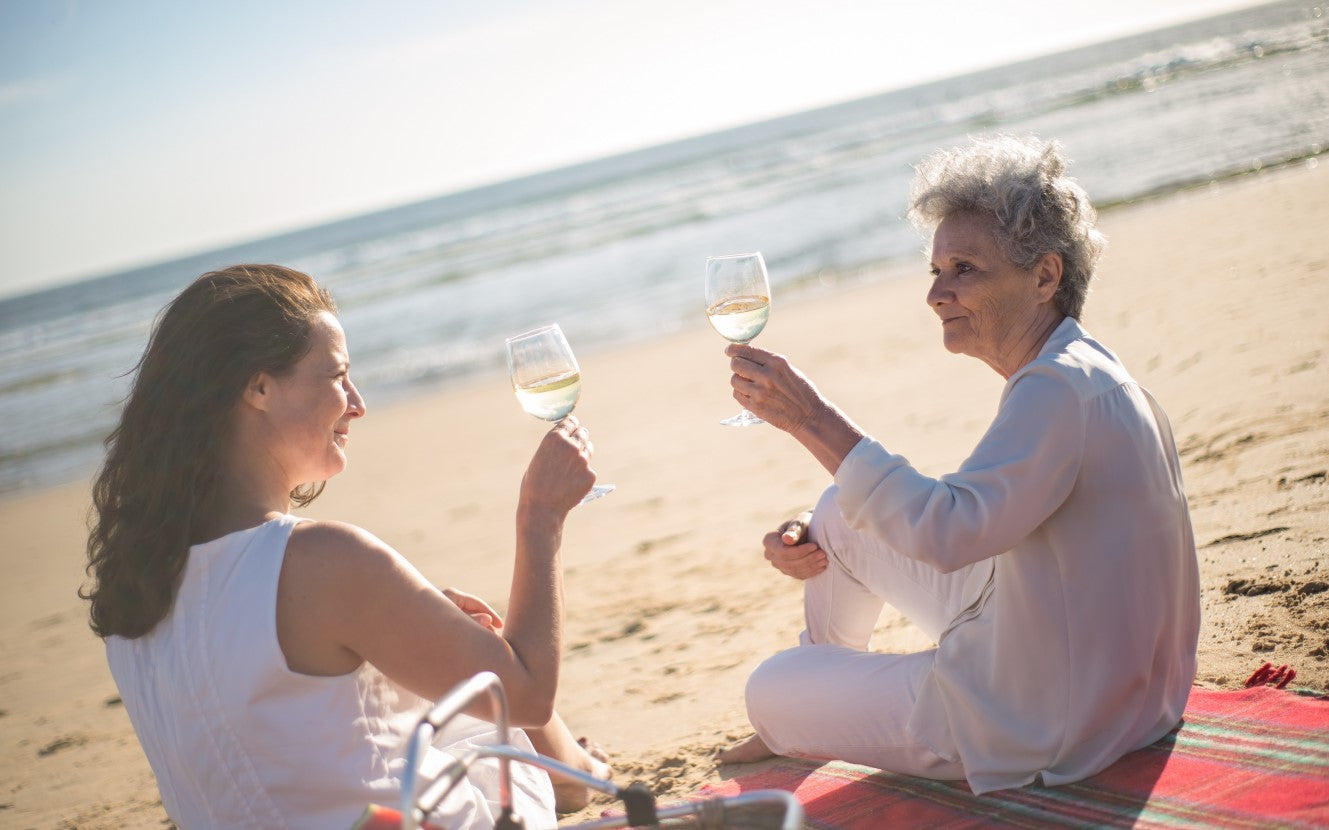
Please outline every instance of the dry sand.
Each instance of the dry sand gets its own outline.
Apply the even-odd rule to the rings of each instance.
[[[1329,324],[1329,166],[1311,161],[1107,211],[1101,223],[1111,243],[1084,317],[1089,330],[1115,350],[1169,412],[1179,441],[1199,548],[1204,604],[1199,683],[1233,689],[1265,659],[1295,666],[1298,685],[1329,690],[1329,566],[1320,566],[1329,531]],[[566,660],[559,707],[574,731],[594,737],[611,752],[623,780],[642,779],[668,798],[738,770],[716,768],[712,749],[746,733],[741,691],[748,672],[764,657],[795,642],[800,625],[799,585],[772,571],[759,554],[761,534],[815,498],[829,478],[792,440],[772,428],[726,429],[716,422],[737,408],[728,395],[723,343],[701,322],[689,330],[638,345],[581,356],[586,384],[578,414],[592,429],[601,479],[619,485],[616,494],[574,511],[566,535]],[[81,579],[87,482],[0,501],[0,555],[5,575],[0,621],[0,827],[156,828],[167,824],[151,775],[74,591]],[[351,467],[307,513],[360,523],[402,550],[433,580],[506,602],[517,481],[543,427],[519,411],[503,376],[492,375],[374,412],[354,430]],[[786,353],[867,430],[931,474],[942,474],[964,458],[993,415],[1002,380],[976,360],[948,355],[922,298],[928,280],[921,257],[785,292],[760,343]],[[888,611],[874,644],[881,651],[926,648],[924,636]]]

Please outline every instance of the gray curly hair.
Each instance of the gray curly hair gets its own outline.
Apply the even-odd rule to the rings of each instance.
[[[1098,258],[1106,244],[1103,235],[1095,229],[1096,212],[1080,184],[1064,174],[1066,163],[1059,142],[1002,135],[971,139],[970,145],[934,152],[918,163],[910,198],[910,218],[919,229],[932,229],[949,215],[974,211],[993,216],[993,237],[1012,264],[1029,270],[1048,252],[1060,254],[1063,264],[1062,280],[1053,298],[1059,312],[1079,320]]]

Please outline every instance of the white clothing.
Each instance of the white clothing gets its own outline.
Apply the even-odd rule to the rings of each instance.
[[[108,662],[126,708],[158,782],[166,812],[180,828],[283,828],[324,830],[349,827],[369,803],[397,807],[404,760],[398,747],[430,705],[366,664],[348,675],[321,677],[291,672],[277,640],[276,607],[278,581],[290,532],[300,519],[286,514],[258,526],[191,547],[172,610],[149,634],[132,640],[112,635],[106,642]],[[450,828],[489,828],[499,812],[496,763],[485,762],[440,805],[440,819]],[[533,827],[555,827],[552,786],[544,772],[516,763],[512,767],[515,810]],[[495,740],[493,725],[465,717],[439,737],[434,746],[453,751]],[[514,729],[509,740],[530,752],[525,733]],[[436,751],[426,763],[436,769],[443,759]]]
[[[832,757],[938,778],[965,777],[977,793],[1034,782],[1057,786],[1095,774],[1127,752],[1156,741],[1180,720],[1194,676],[1199,624],[1198,566],[1178,458],[1166,416],[1113,355],[1068,317],[1054,331],[1036,359],[1008,379],[993,425],[958,471],[933,480],[866,437],[848,454],[815,514],[811,533],[828,555],[828,571],[806,582],[806,645],[775,656],[748,681],[749,716],[761,737],[777,752]],[[891,602],[938,642],[937,650],[906,657],[863,653],[883,600]],[[798,696],[780,691],[795,676],[815,673],[817,689],[833,691],[818,715],[793,716],[819,698],[804,684]],[[857,683],[882,692],[876,704],[860,703],[872,695],[843,689]],[[874,740],[887,748],[872,756]]]
[[[908,725],[920,688],[934,664],[936,649],[910,654],[874,654],[866,651],[883,604],[890,602],[935,641],[965,607],[965,580],[970,569],[947,573],[900,555],[882,540],[847,526],[835,501],[838,488],[833,485],[822,494],[808,529],[808,538],[828,554],[828,568],[804,582],[805,631],[800,636],[801,646],[784,651],[761,664],[747,683],[747,702],[750,722],[774,752],[784,755],[836,759],[924,777],[948,780],[965,778],[960,762],[942,758],[911,734]]]

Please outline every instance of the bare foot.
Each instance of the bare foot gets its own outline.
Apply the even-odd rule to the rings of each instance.
[[[740,763],[752,763],[774,757],[775,754],[759,736],[755,734],[747,739],[731,747],[722,750],[717,754],[717,758],[721,764]]]
[[[614,772],[607,762],[609,757],[598,744],[583,737],[576,741],[579,748],[578,757],[562,760],[570,765],[597,778],[611,780]],[[591,795],[589,788],[578,782],[552,775],[551,779],[554,787],[555,797],[555,808],[558,813],[567,813],[579,811],[589,803]]]
[[[591,759],[591,768],[586,771],[598,778],[607,780],[612,779],[613,772],[608,763],[609,759],[608,755],[598,743],[590,741],[585,737],[577,738],[578,745],[582,747]]]

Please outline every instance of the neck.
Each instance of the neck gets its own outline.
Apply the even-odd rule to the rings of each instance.
[[[1010,341],[1010,345],[998,358],[985,361],[1006,380],[1021,368],[1034,360],[1040,352],[1051,334],[1066,317],[1049,304],[1040,304],[1031,319],[1018,327]]]
[[[244,449],[243,441],[237,441],[226,454],[217,494],[213,507],[199,523],[199,532],[205,540],[258,525],[276,516],[290,511],[290,487],[271,463],[270,459]]]

